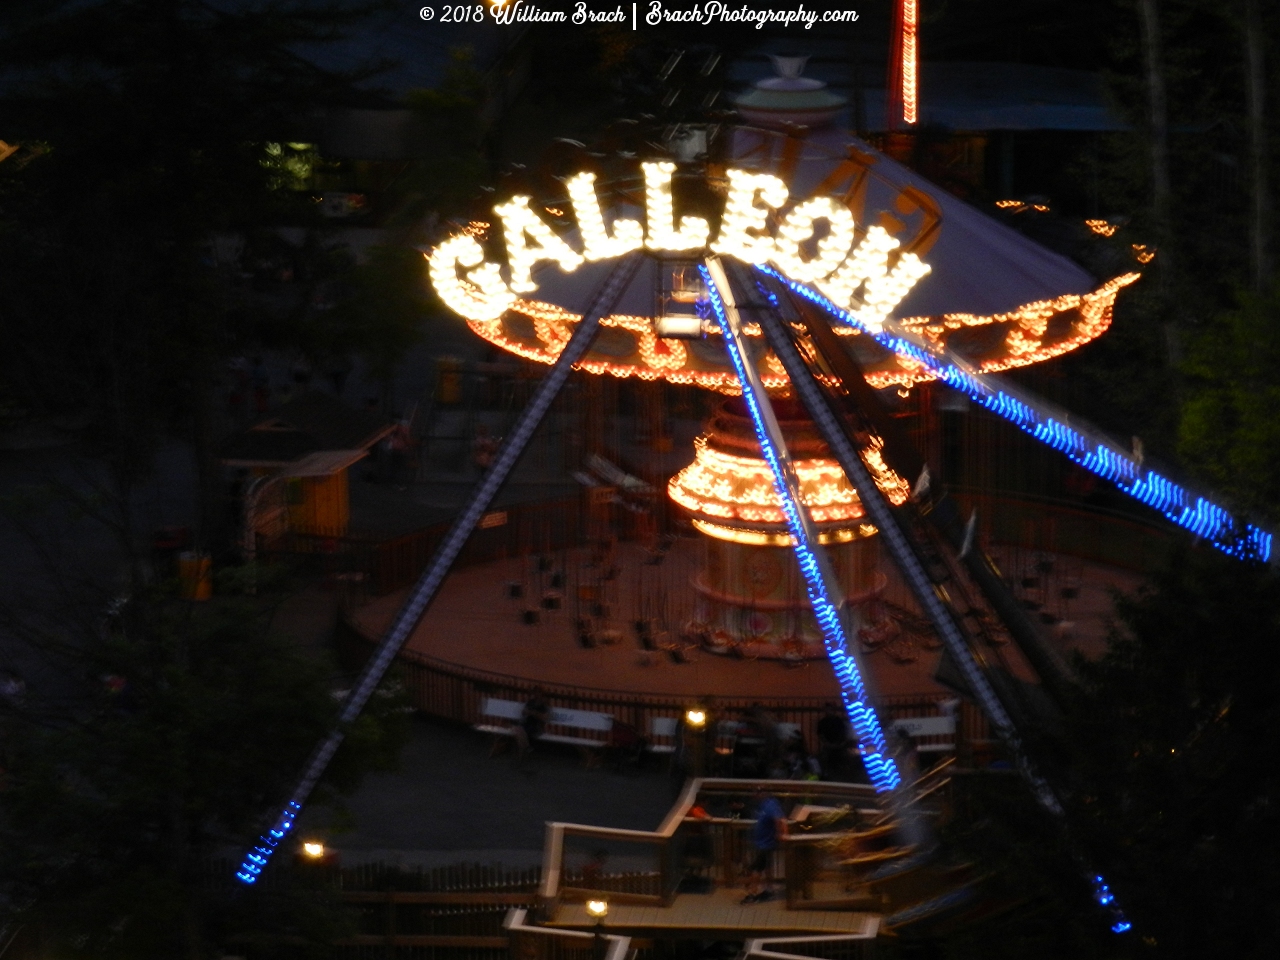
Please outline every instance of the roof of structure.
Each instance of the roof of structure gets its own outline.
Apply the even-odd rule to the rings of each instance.
[[[321,451],[340,455],[351,463],[386,435],[394,426],[378,413],[355,409],[330,394],[310,390],[281,405],[269,418],[230,438],[222,448],[221,459],[228,464],[244,466],[265,466],[289,464]]]

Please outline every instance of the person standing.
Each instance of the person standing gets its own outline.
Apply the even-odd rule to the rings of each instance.
[[[529,751],[542,734],[545,728],[550,711],[544,692],[540,686],[536,686],[523,708],[519,734],[521,759]]]
[[[770,900],[769,876],[774,854],[782,840],[787,836],[787,825],[785,815],[777,798],[771,795],[762,783],[755,788],[757,815],[751,834],[751,840],[756,852],[751,863],[746,895],[741,902],[746,905]]]
[[[843,772],[849,755],[850,739],[847,721],[844,715],[837,710],[835,704],[828,703],[825,708],[823,715],[818,721],[816,729],[819,746],[819,762],[822,769],[830,776]]]

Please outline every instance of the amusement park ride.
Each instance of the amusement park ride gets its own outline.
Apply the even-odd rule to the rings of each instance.
[[[1043,808],[1060,819],[1064,812],[1055,780],[1029,758],[1022,731],[1026,714],[982,652],[941,574],[940,553],[963,569],[1002,619],[1051,696],[1069,673],[966,528],[954,503],[930,487],[922,458],[898,433],[879,392],[933,380],[956,390],[1231,556],[1269,560],[1272,536],[1165,476],[1132,450],[998,375],[1072,350],[1106,331],[1116,295],[1137,272],[1096,283],[1078,267],[942,192],[861,141],[813,120],[797,129],[774,99],[780,121],[768,126],[703,128],[662,148],[636,127],[599,148],[566,143],[542,170],[492,207],[492,220],[473,220],[428,253],[430,281],[441,300],[495,346],[551,366],[348,696],[334,731],[317,747],[285,808],[240,865],[239,880],[255,884],[358,714],[431,604],[457,557],[573,370],[700,386],[727,395],[744,432],[710,431],[698,440],[695,462],[671,481],[670,494],[718,549],[782,547],[793,551],[813,618],[808,623],[813,645],[830,659],[868,776],[877,790],[892,797],[906,785],[881,725],[856,644],[865,616],[848,552],[875,538],[888,553],[1009,756]],[[790,96],[797,111],[821,84],[786,70],[765,89]],[[1114,931],[1130,929],[1102,878],[1088,870],[1097,901],[1111,911]],[[807,453],[792,455],[802,420]]]

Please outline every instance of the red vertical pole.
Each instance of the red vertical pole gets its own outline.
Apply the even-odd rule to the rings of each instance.
[[[888,75],[886,83],[886,128],[891,131],[897,128],[900,121],[908,125],[916,124],[918,116],[918,36],[919,0],[894,0],[894,16],[888,63]]]

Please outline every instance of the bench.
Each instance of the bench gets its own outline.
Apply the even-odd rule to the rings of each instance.
[[[591,766],[598,761],[600,749],[609,745],[609,737],[614,721],[613,715],[598,712],[554,707],[548,712],[546,728],[538,741],[574,746],[580,751],[587,766]]]
[[[673,717],[664,717],[654,716],[649,718],[649,743],[647,748],[649,753],[667,755],[675,753],[676,749],[675,739],[678,727],[678,719]]]
[[[490,756],[495,754],[503,742],[502,737],[518,737],[524,708],[524,703],[494,698],[485,698],[481,713],[485,719],[500,721],[496,723],[482,723],[474,725],[474,730],[492,735],[494,739],[491,746]]]
[[[776,725],[778,742],[785,746],[801,734],[801,725],[796,723],[780,722]]]
[[[578,748],[583,754],[589,765],[596,759],[599,749],[608,746],[613,723],[613,715],[589,711],[553,707],[548,710],[545,730],[538,739],[545,742],[566,744]],[[496,698],[485,698],[481,712],[483,717],[494,722],[486,722],[473,725],[476,731],[489,734],[494,738],[490,756],[496,753],[504,738],[517,738],[521,736],[524,703]]]
[[[891,724],[894,729],[904,733],[912,739],[917,753],[954,751],[956,722],[955,716],[930,716],[895,719]]]

